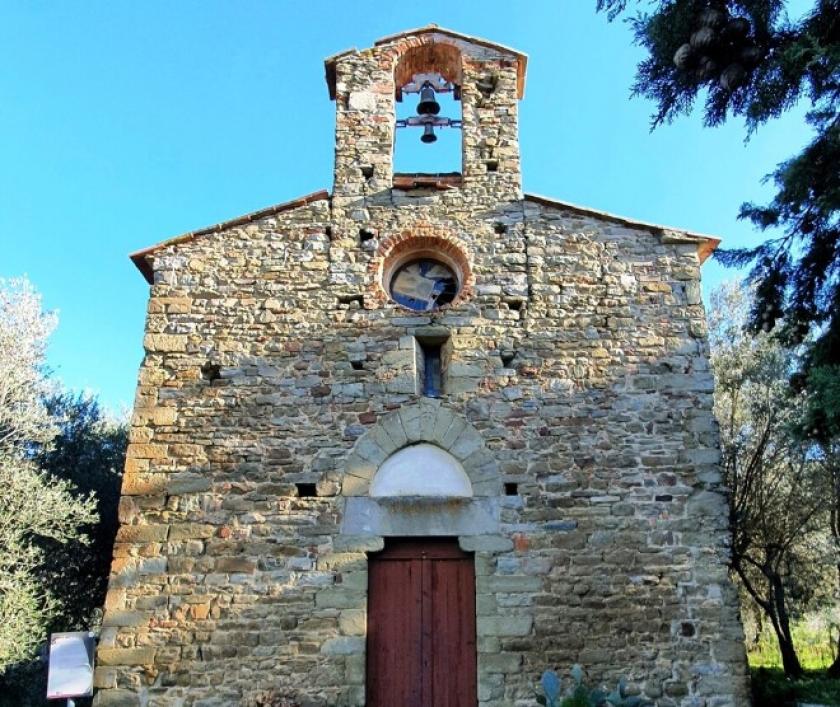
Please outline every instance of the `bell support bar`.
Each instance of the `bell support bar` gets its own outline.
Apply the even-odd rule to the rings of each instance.
[[[400,88],[400,92],[409,94],[416,93],[420,93],[424,87],[433,89],[435,93],[448,93],[452,92],[456,94],[456,100],[460,96],[460,87],[448,81],[436,73],[418,73],[413,76],[411,81]]]
[[[432,115],[423,115],[421,116],[414,116],[404,119],[396,120],[396,127],[420,127],[428,125],[435,127],[443,127],[462,128],[462,121],[457,119],[451,119],[443,117],[439,117]]]

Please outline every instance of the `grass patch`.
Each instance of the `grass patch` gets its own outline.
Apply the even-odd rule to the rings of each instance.
[[[802,667],[807,670],[817,671],[828,667],[834,660],[830,631],[824,622],[815,618],[811,620],[802,620],[793,624],[792,629],[794,644]],[[781,667],[782,663],[777,640],[771,629],[764,629],[757,644],[749,653],[749,663],[751,668],[763,667],[768,668],[776,668]]]
[[[800,680],[793,681],[786,678],[781,668],[751,668],[753,703],[755,707],[792,707],[798,702],[804,702],[835,706],[840,704],[840,680],[827,678],[822,671],[806,671],[806,675]]]
[[[793,707],[798,703],[810,703],[840,707],[840,680],[826,677],[824,670],[834,661],[832,633],[836,632],[837,617],[827,612],[816,612],[793,622],[792,629],[794,644],[805,674],[799,681],[788,680],[784,675],[780,653],[775,635],[768,625],[748,654],[754,707]]]

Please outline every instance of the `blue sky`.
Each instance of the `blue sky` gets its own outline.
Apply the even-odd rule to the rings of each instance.
[[[512,46],[530,55],[526,91],[520,114],[524,190],[631,217],[718,235],[731,247],[754,243],[761,237],[735,217],[742,200],[766,200],[773,190],[760,179],[808,140],[800,109],[763,128],[746,145],[741,121],[705,130],[697,113],[649,134],[650,103],[628,96],[640,50],[632,45],[629,27],[594,13],[595,0],[554,0],[543,2],[256,2],[54,2],[0,3],[0,277],[26,274],[43,295],[45,307],[59,311],[59,327],[50,343],[49,364],[67,386],[97,393],[113,409],[132,403],[140,359],[148,287],[126,254],[172,236],[331,186],[334,110],[324,81],[323,58],[349,47],[364,48],[380,37],[430,22]],[[709,260],[703,271],[705,290],[734,275]],[[810,3],[791,3],[792,11]]]

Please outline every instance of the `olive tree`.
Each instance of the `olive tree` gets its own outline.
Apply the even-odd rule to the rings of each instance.
[[[38,579],[38,570],[44,558],[38,541],[48,538],[61,544],[79,536],[79,526],[94,519],[93,499],[73,497],[70,483],[43,473],[33,459],[34,450],[47,448],[58,429],[53,418],[43,402],[51,387],[44,368],[46,342],[56,323],[56,315],[42,311],[40,298],[27,279],[0,279],[0,489],[0,662],[0,676],[12,665],[31,658],[35,650],[46,638],[46,630],[55,600]]]
[[[774,337],[763,333],[751,334],[745,328],[749,315],[749,295],[735,285],[727,285],[714,292],[709,316],[712,364],[716,379],[715,410],[721,427],[722,457],[725,481],[730,490],[730,522],[732,533],[731,567],[744,589],[770,621],[779,643],[784,670],[789,677],[803,673],[793,642],[790,623],[794,598],[806,595],[813,583],[805,578],[824,575],[826,551],[831,548],[826,527],[831,495],[824,462],[810,444],[795,433],[805,411],[804,395],[793,393],[787,381],[796,363],[794,350],[781,346]]]

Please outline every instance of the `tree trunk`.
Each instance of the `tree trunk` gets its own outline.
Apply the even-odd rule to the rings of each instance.
[[[836,556],[840,553],[840,468],[834,463],[831,468],[832,478],[832,503],[830,511],[830,528],[834,544]],[[831,665],[827,668],[827,676],[834,678],[840,678],[840,633],[839,631],[835,647],[835,658]],[[837,565],[838,581],[835,598],[840,597],[840,564]]]
[[[840,631],[838,634],[835,646],[835,658],[831,665],[827,669],[827,675],[832,678],[840,678]],[[838,538],[836,532],[836,523],[832,522],[832,530],[835,542],[835,546],[838,546]],[[837,566],[838,576],[838,587],[840,587],[840,565]]]
[[[778,637],[780,649],[782,656],[783,669],[786,677],[795,679],[802,676],[803,671],[792,641],[788,636],[783,638],[780,634]]]
[[[835,678],[840,678],[840,635],[839,634],[836,646],[835,645],[836,656],[834,660],[831,665],[827,668],[826,672],[828,677]]]
[[[748,607],[755,623],[755,630],[749,639],[748,652],[756,650],[760,643],[764,628],[764,613],[761,607],[753,601],[750,601]]]
[[[786,677],[791,678],[802,677],[803,671],[794,646],[790,627],[789,618],[785,602],[785,592],[781,577],[775,573],[768,577],[770,585],[770,594],[769,599],[773,610],[770,617],[776,634],[782,659],[783,669]]]

